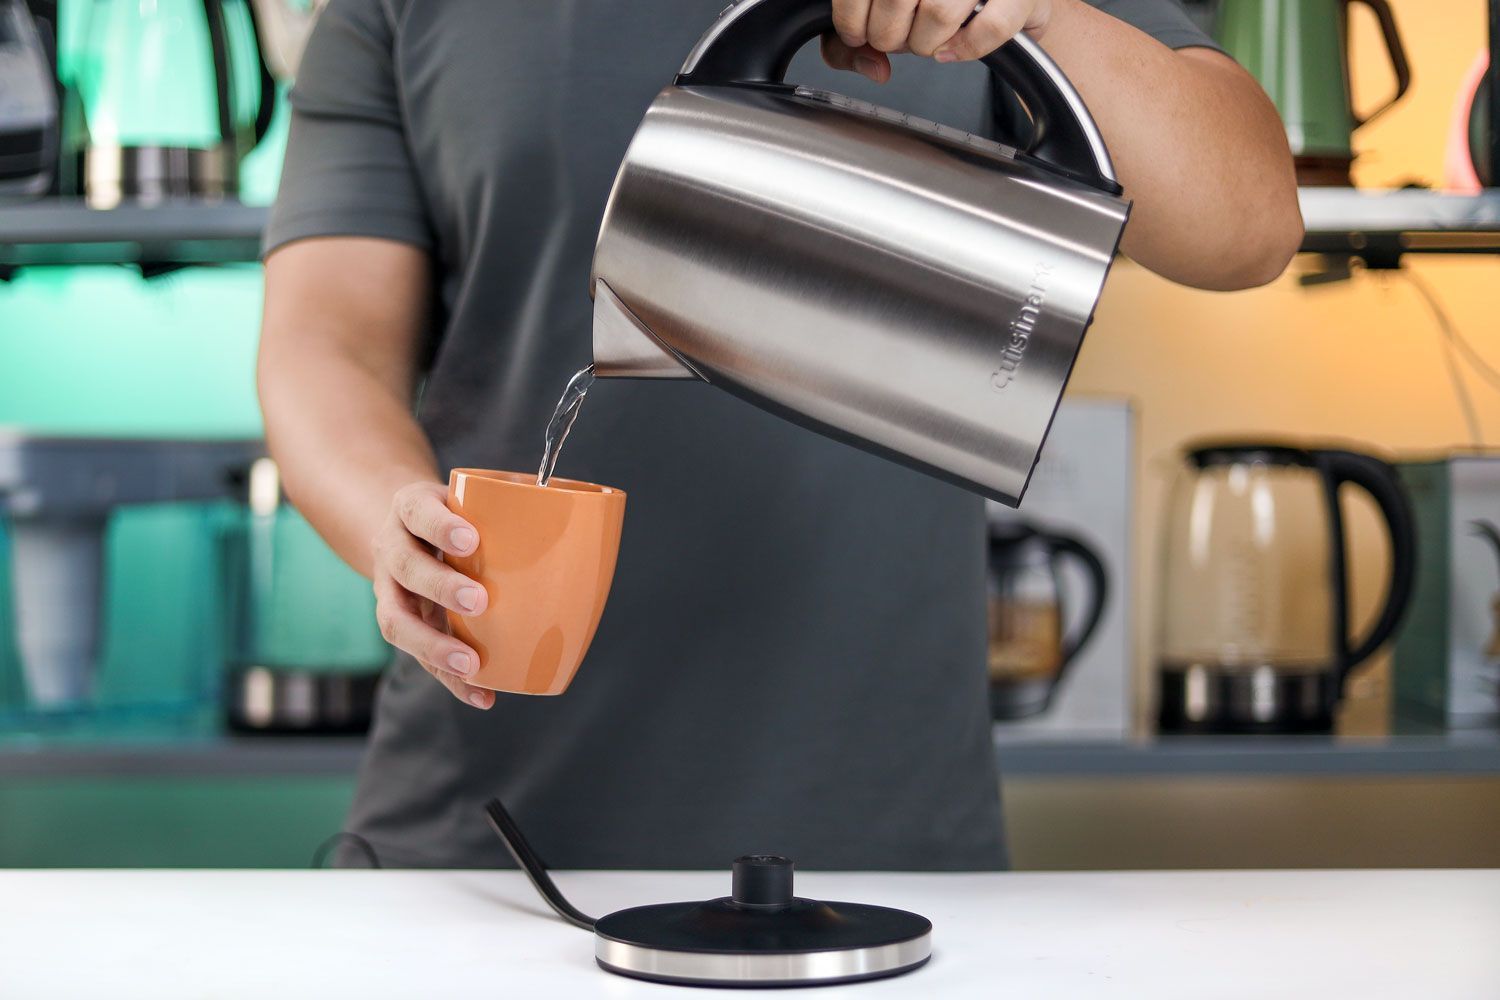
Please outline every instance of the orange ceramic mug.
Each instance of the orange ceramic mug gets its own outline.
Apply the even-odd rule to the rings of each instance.
[[[536,485],[536,474],[455,468],[449,477],[448,507],[475,527],[480,541],[472,555],[445,558],[455,569],[482,583],[489,597],[488,608],[478,616],[447,615],[454,635],[478,652],[480,669],[467,683],[496,691],[537,695],[557,695],[567,689],[586,653],[608,598],[618,552],[626,497],[622,490],[554,477],[546,488]]]

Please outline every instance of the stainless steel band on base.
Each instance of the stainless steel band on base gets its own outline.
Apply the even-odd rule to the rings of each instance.
[[[150,146],[92,146],[85,152],[84,169],[87,200],[91,207],[108,210],[126,201],[153,205],[171,198],[218,200],[234,195],[237,190],[237,163],[228,147],[217,144],[209,148]]]
[[[596,936],[596,961],[606,970],[633,977],[668,982],[735,985],[820,984],[882,977],[914,969],[929,960],[931,953],[931,932],[909,940],[866,948],[790,953],[722,953],[675,951],[645,947]]]
[[[1294,672],[1267,665],[1232,670],[1203,664],[1163,667],[1160,673],[1159,728],[1166,733],[1215,732],[1305,732],[1326,731],[1332,723],[1332,708],[1336,701],[1337,675],[1332,669]]]

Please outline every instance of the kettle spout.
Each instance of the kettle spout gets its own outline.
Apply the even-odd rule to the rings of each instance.
[[[595,280],[593,327],[593,350],[595,374],[600,377],[693,379],[701,377],[641,322],[618,297],[603,278]]]

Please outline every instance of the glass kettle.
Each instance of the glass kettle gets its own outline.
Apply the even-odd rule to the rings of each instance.
[[[1347,675],[1394,633],[1412,593],[1416,545],[1411,507],[1395,469],[1376,457],[1343,450],[1312,450],[1273,444],[1235,443],[1190,449],[1170,493],[1164,527],[1160,627],[1159,724],[1162,732],[1279,733],[1330,731]],[[1371,495],[1384,521],[1391,548],[1389,580],[1383,605],[1367,635],[1350,637],[1347,558],[1339,489],[1347,483]]]
[[[1036,715],[1048,709],[1069,666],[1099,626],[1107,603],[1108,583],[1104,564],[1096,552],[1077,537],[1044,531],[1020,521],[1008,520],[990,529],[988,600],[989,640],[988,660],[992,717],[998,720],[1013,720]],[[1064,634],[1069,613],[1060,568],[1065,559],[1076,562],[1084,571],[1089,584],[1085,609],[1071,635]]]
[[[112,208],[124,201],[152,204],[171,198],[221,199],[237,193],[240,162],[267,133],[275,105],[275,83],[259,51],[255,14],[248,0],[95,0],[82,9],[88,18],[80,50],[69,55],[67,78],[76,91],[88,143],[81,162],[84,191],[92,208]]]

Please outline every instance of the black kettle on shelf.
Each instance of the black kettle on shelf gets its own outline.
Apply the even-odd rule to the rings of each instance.
[[[1397,471],[1381,458],[1342,449],[1311,449],[1283,443],[1225,442],[1189,448],[1170,493],[1163,534],[1158,723],[1163,733],[1329,733],[1350,672],[1371,657],[1395,631],[1409,603],[1415,578],[1416,542],[1413,510]],[[1379,511],[1391,549],[1383,605],[1365,635],[1351,636],[1347,546],[1340,489],[1347,484],[1368,493]]]
[[[1019,720],[1046,712],[1071,666],[1099,626],[1108,602],[1108,578],[1102,558],[1087,544],[1076,536],[1044,530],[1020,520],[1008,519],[991,526],[988,567],[988,675],[992,717],[998,721]],[[1070,635],[1067,629],[1070,608],[1063,583],[1062,564],[1072,561],[1083,570],[1089,586],[1084,611]]]

